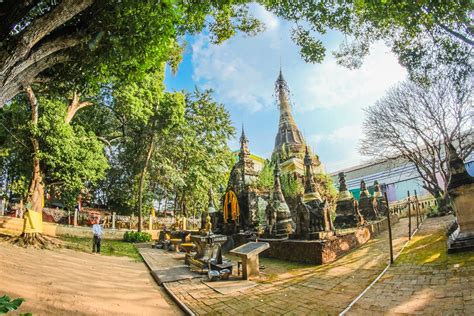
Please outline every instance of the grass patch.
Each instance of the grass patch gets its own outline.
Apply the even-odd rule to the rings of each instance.
[[[447,237],[443,231],[439,231],[429,235],[415,235],[409,245],[405,249],[403,253],[396,260],[395,264],[405,264],[428,265],[448,265],[469,266],[474,266],[474,252],[465,252],[450,254],[447,253]]]
[[[135,246],[131,243],[126,242],[119,240],[113,240],[103,239],[101,242],[101,255],[114,256],[125,256],[139,262],[143,262],[143,260]],[[92,253],[92,238],[80,237],[73,237],[70,236],[66,237],[62,237],[58,238],[63,241],[66,248],[89,253]]]

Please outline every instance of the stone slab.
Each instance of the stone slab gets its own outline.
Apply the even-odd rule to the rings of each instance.
[[[151,273],[156,282],[160,285],[166,282],[173,282],[201,277],[201,275],[191,272],[188,266],[178,266],[159,270],[152,270]]]
[[[166,282],[173,282],[202,277],[200,274],[190,271],[189,267],[184,264],[184,254],[171,252],[160,249],[155,249],[150,246],[152,245],[144,244],[138,244],[137,249],[150,270],[153,277],[160,285]]]
[[[257,283],[255,282],[250,281],[246,280],[239,280],[233,281],[232,280],[228,281],[206,282],[202,281],[205,285],[217,292],[225,295],[230,294],[236,292],[242,292],[257,286]]]
[[[244,256],[249,257],[253,255],[257,254],[269,248],[270,247],[269,243],[265,242],[249,242],[232,250],[229,252],[239,256]]]

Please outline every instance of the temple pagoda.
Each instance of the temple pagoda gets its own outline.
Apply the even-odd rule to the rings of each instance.
[[[242,133],[240,139],[240,148],[237,162],[232,169],[230,175],[224,198],[223,226],[223,231],[228,233],[237,231],[240,229],[247,229],[253,226],[256,214],[252,213],[249,206],[249,199],[252,199],[251,195],[251,186],[258,178],[258,171],[252,158],[248,145],[248,140],[242,125]]]
[[[287,173],[291,172],[304,176],[305,169],[304,162],[305,153],[307,146],[304,138],[297,126],[291,112],[291,105],[289,97],[290,93],[289,88],[280,68],[279,75],[275,83],[275,94],[280,112],[279,124],[278,131],[276,136],[274,149],[272,154],[274,158],[278,156],[281,162],[282,173]],[[324,173],[324,167],[320,161],[318,156],[310,153],[312,157],[313,164],[312,168],[314,173]]]

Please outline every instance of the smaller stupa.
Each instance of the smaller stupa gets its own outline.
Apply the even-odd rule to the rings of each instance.
[[[360,196],[358,206],[359,206],[359,210],[361,214],[365,220],[376,220],[378,216],[377,211],[375,207],[374,199],[371,195],[366,186],[366,184],[364,180],[362,178],[360,186]]]
[[[295,228],[295,224],[292,219],[290,210],[286,202],[283,194],[281,189],[280,176],[280,164],[278,158],[275,165],[274,174],[274,185],[272,198],[265,211],[267,219],[267,233],[274,237],[279,238],[283,238],[287,237],[294,232]]]
[[[310,153],[306,147],[305,158],[304,156],[305,170],[304,195],[298,203],[296,210],[296,219],[297,223],[296,228],[296,234],[298,238],[307,239],[321,239],[330,234],[326,233],[334,230],[331,219],[330,212],[327,202],[322,200],[321,195],[319,194],[317,185],[314,180],[314,175],[312,170],[313,162]]]
[[[245,230],[253,228],[254,219],[256,215],[251,213],[249,207],[249,193],[251,185],[258,179],[258,172],[252,159],[248,145],[249,142],[245,134],[244,128],[242,125],[242,133],[240,139],[240,150],[238,155],[239,159],[232,169],[230,175],[225,195],[224,196],[224,207],[223,218],[224,232],[230,233],[237,232],[241,229]]]
[[[336,217],[334,223],[335,228],[344,228],[355,227],[358,225],[363,224],[364,221],[357,207],[357,202],[354,198],[350,191],[348,191],[345,179],[345,175],[342,171],[339,175],[339,193],[337,201],[336,212]]]

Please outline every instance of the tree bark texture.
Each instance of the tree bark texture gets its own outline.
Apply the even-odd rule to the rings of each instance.
[[[0,107],[23,90],[23,86],[27,86],[34,82],[42,71],[56,64],[64,62],[68,59],[67,49],[79,44],[83,39],[79,33],[63,35],[57,35],[57,30],[74,17],[93,4],[94,0],[62,0],[49,12],[35,19],[16,35],[12,39],[11,44],[0,55]],[[17,9],[9,12],[0,25],[0,34],[8,30],[22,19],[34,5],[36,1],[20,1]]]
[[[42,212],[43,206],[44,190],[44,186],[42,180],[40,165],[39,152],[39,143],[36,137],[33,132],[31,139],[33,150],[33,175],[29,189],[28,194],[27,202],[31,204],[31,209],[36,212]],[[31,110],[31,118],[32,128],[36,130],[38,123],[38,103],[33,91],[30,86],[26,86],[25,91],[29,99]]]
[[[38,102],[32,89],[29,85],[24,88],[30,104],[31,112],[31,120],[33,131],[30,138],[32,143],[33,151],[33,174],[28,193],[27,203],[31,205],[31,208],[27,212],[36,212],[40,214],[39,218],[40,224],[42,221],[42,216],[44,193],[44,187],[41,172],[39,154],[39,143],[35,133],[38,123]],[[60,243],[42,235],[42,228],[38,231],[34,232],[27,232],[24,230],[20,236],[12,239],[12,243],[24,247],[47,248],[51,246],[56,246]],[[28,216],[24,216],[24,222],[25,220],[24,228],[27,227]]]
[[[138,231],[141,232],[143,227],[143,218],[142,214],[143,206],[143,192],[146,175],[149,163],[151,159],[154,149],[154,135],[152,135],[151,138],[149,146],[147,150],[147,153],[143,168],[140,175],[138,197],[138,217],[139,215],[138,224]]]

